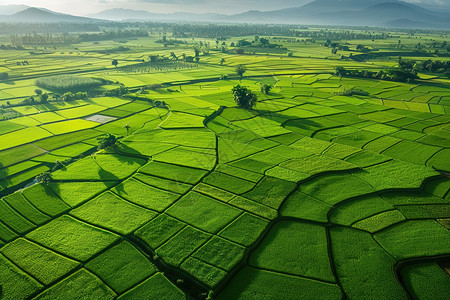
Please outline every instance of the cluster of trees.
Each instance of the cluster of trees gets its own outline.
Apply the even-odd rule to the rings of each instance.
[[[49,90],[59,92],[73,92],[84,91],[96,88],[104,84],[103,82],[97,79],[90,78],[86,77],[82,77],[71,75],[58,75],[60,76],[55,76],[40,78],[36,80],[36,86]]]
[[[19,105],[27,105],[40,104],[44,104],[48,102],[49,96],[46,92],[45,94],[41,89],[35,89],[34,92],[35,92],[35,96],[32,96],[26,99],[19,103]]]
[[[229,37],[242,36],[252,36],[256,35],[271,36],[296,36],[297,30],[305,28],[304,26],[288,25],[275,25],[271,26],[263,25],[229,25],[207,24],[175,24],[170,27],[172,28],[174,37],[180,37],[184,38],[191,37],[199,37],[216,39],[220,41],[226,41]]]
[[[408,70],[399,69],[381,70],[377,72],[370,71],[366,70],[348,70],[341,66],[336,68],[335,75],[343,77],[353,77],[366,78],[386,80],[390,81],[403,82],[413,82],[414,80],[419,78],[415,72]]]
[[[390,33],[384,33],[386,32],[378,33],[366,31],[364,33],[363,31],[349,30],[334,30],[322,29],[317,31],[311,30],[307,30],[303,31],[298,29],[295,36],[302,37],[310,38],[313,40],[364,40],[387,39],[392,37]]]
[[[118,97],[129,93],[129,90],[124,85],[120,85],[118,88],[112,89],[104,92],[104,95],[107,96],[114,97]]]
[[[1,44],[0,47],[1,50],[24,50],[25,48],[20,45],[3,44]]]
[[[336,95],[347,96],[352,96],[356,95],[363,96],[370,96],[370,93],[361,89],[353,88],[349,89],[345,89],[345,90],[341,92],[337,92]]]
[[[262,83],[260,87],[261,88],[261,92],[266,95],[269,95],[271,90],[273,89],[273,86],[269,84],[265,83]]]
[[[98,150],[106,149],[111,147],[115,148],[117,144],[118,140],[118,138],[114,135],[109,133],[105,136],[103,136],[97,139],[98,141]],[[128,129],[127,130],[128,132]]]
[[[232,92],[234,96],[234,100],[239,107],[246,109],[253,109],[257,102],[257,96],[251,90],[244,86],[238,85],[237,85],[233,87]]]
[[[174,45],[187,44],[187,42],[185,41],[174,39],[168,39],[166,35],[165,35],[159,40],[158,40],[154,42],[159,43],[163,44],[166,47],[170,45]]]
[[[412,72],[426,72],[446,74],[448,77],[450,74],[450,61],[429,60],[421,61],[399,59],[399,68],[402,70],[406,70]]]
[[[30,32],[45,33],[53,33],[76,32],[97,32],[102,31],[97,24],[79,23],[68,23],[62,22],[60,23],[47,23],[49,24],[41,23],[0,23],[0,35],[23,34],[29,34]]]
[[[148,36],[148,31],[143,29],[123,30],[120,29],[116,30],[105,31],[98,33],[79,33],[69,34],[68,32],[75,32],[72,30],[62,33],[42,33],[38,34],[35,30],[31,30],[28,32],[36,32],[32,34],[13,34],[9,35],[10,42],[14,45],[65,45],[83,42],[87,42],[118,39],[123,38],[132,38]],[[98,31],[100,31],[97,26]]]

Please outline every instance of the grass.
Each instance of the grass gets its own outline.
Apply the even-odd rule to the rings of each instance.
[[[337,205],[333,212],[330,216],[330,221],[337,224],[348,226],[356,222],[383,212],[385,211],[392,210],[394,207],[382,198],[378,196],[370,196],[362,198],[356,199],[346,202]]]
[[[167,263],[174,266],[178,266],[196,249],[207,241],[209,237],[209,235],[201,231],[197,230],[190,226],[187,226],[163,245],[159,247],[156,251],[157,255],[159,256]]]
[[[235,198],[235,195],[231,193],[221,189],[202,183],[198,185],[193,189],[193,190],[199,193],[204,194],[213,198],[220,200],[224,202],[228,202]]]
[[[26,235],[26,238],[48,248],[56,251],[69,257],[79,261],[85,261],[113,243],[119,238],[119,236],[79,221],[69,216],[62,216],[41,227]]]
[[[384,251],[372,238],[370,234],[346,228],[331,228],[331,243],[337,275],[348,297],[357,299],[364,298],[371,298],[376,292],[377,296],[398,299],[407,299],[407,296],[401,286],[396,279],[393,270],[395,260]]]
[[[0,121],[0,135],[14,131],[24,128],[24,126],[10,122],[11,121]]]
[[[187,272],[195,278],[208,286],[208,287],[213,288],[215,287],[226,277],[227,273],[220,269],[192,257],[188,257],[181,265],[181,269]]]
[[[113,191],[123,198],[127,200],[140,206],[142,206],[154,211],[162,212],[177,200],[181,196],[179,195],[165,190],[161,190],[151,186],[145,184],[137,180],[133,179],[130,179],[125,181],[113,189]]]
[[[91,128],[95,127],[99,124],[97,123],[80,119],[76,119],[78,120],[69,120],[50,124],[42,125],[41,128],[55,135],[58,135],[73,132]]]
[[[48,215],[54,217],[71,208],[67,205],[56,196],[50,188],[41,184],[37,184],[28,189],[27,189],[22,192],[26,199],[33,205],[38,209]]]
[[[103,134],[103,133],[90,129],[79,131],[56,136],[41,140],[33,144],[39,147],[45,149],[49,151],[59,148],[85,140],[97,137]]]
[[[5,167],[18,163],[32,158],[45,153],[44,150],[38,148],[33,145],[22,145],[24,146],[20,146],[13,149],[2,151],[0,153],[0,161],[4,168]]]
[[[254,187],[254,183],[229,175],[219,172],[213,172],[202,181],[208,184],[228,191],[237,194],[242,194],[249,191]]]
[[[39,225],[49,220],[51,218],[40,211],[24,198],[21,192],[17,192],[6,197],[2,199],[14,209],[30,221],[37,225]]]
[[[150,162],[139,170],[142,173],[152,175],[156,177],[160,177],[178,182],[190,184],[195,184],[200,181],[203,176],[206,175],[207,171],[203,170],[184,167],[170,164],[155,162]]]
[[[161,299],[165,297],[169,299],[180,300],[185,299],[185,296],[182,291],[169,281],[165,276],[160,273],[157,273],[151,277],[129,291],[125,293],[118,298],[119,300],[138,299],[143,297],[150,299]]]
[[[78,107],[61,110],[57,111],[56,113],[66,119],[76,119],[95,114],[101,111],[105,110],[105,107],[93,104],[88,104],[90,105],[86,105]]]
[[[267,270],[330,282],[335,282],[328,256],[326,232],[324,227],[305,223],[289,222],[283,221],[275,224],[256,251],[252,253],[249,261],[249,265]]]
[[[71,182],[55,183],[57,182],[50,183],[50,187],[55,194],[62,200],[71,207],[75,207],[91,199],[95,196],[101,193],[116,183],[114,182],[108,182]]]
[[[53,178],[56,180],[82,180],[86,181],[91,180],[114,181],[124,179],[136,171],[140,167],[145,164],[145,160],[138,158],[129,157],[116,154],[102,154],[98,155],[87,157],[76,162],[63,169],[57,171],[53,173]]]
[[[326,223],[328,220],[327,215],[330,210],[333,207],[326,203],[300,192],[295,192],[289,197],[283,205],[280,210],[280,214],[283,216],[322,222]]]
[[[270,177],[265,177],[259,182],[253,190],[243,195],[245,197],[249,199],[275,209],[278,209],[282,202],[288,195],[296,186],[294,183]]]
[[[223,228],[234,219],[240,215],[242,211],[233,207],[220,202],[195,192],[190,192],[174,204],[167,212],[169,214],[191,225],[211,233],[216,233]]]
[[[48,137],[53,134],[41,128],[37,127],[28,127],[23,129],[8,133],[0,136],[0,151],[3,150],[19,146],[39,140]]]
[[[316,298],[320,294],[321,299],[338,299],[342,297],[341,293],[337,285],[330,284],[294,276],[290,276],[273,272],[262,270],[257,270],[249,267],[245,267],[238,273],[234,277],[227,287],[218,295],[217,299],[221,300],[230,299],[248,299],[252,298],[263,299],[274,299],[282,295],[286,299],[299,299],[303,297],[310,299]]]
[[[189,191],[192,187],[191,185],[169,180],[164,179],[151,176],[140,173],[139,173],[134,176],[135,180],[136,179],[150,186],[151,186],[168,191],[179,194],[184,194]]]
[[[370,185],[363,181],[351,175],[345,174],[342,175],[338,174],[334,174],[330,175],[324,175],[305,183],[301,185],[299,191],[305,194],[313,197],[330,205],[334,205],[346,199],[370,193],[374,191]],[[348,187],[342,191],[343,186]],[[339,193],[335,192],[339,189]]]
[[[245,248],[239,245],[233,243],[218,237],[214,237],[204,245],[191,256],[195,257],[211,265],[219,268],[223,270],[229,271],[244,258]]]
[[[69,277],[54,285],[37,296],[36,299],[56,299],[60,300],[64,299],[65,295],[73,295],[80,298],[93,297],[97,299],[113,299],[116,295],[111,289],[104,285],[100,279],[84,269],[82,269]]]
[[[446,299],[447,295],[448,276],[442,268],[437,263],[420,263],[418,264],[408,265],[401,270],[402,279],[403,279],[408,290],[412,295],[418,299]]]
[[[152,249],[156,249],[168,240],[183,228],[184,228],[185,224],[165,214],[162,214],[157,217],[145,225],[135,232],[136,237],[137,236],[147,243]]]
[[[383,53],[408,51],[418,44],[406,33],[394,32],[395,37],[348,39],[337,28],[311,28],[298,31],[303,37],[314,35],[314,41],[267,34],[294,55],[271,53],[241,55],[210,50],[209,55],[202,55],[197,69],[119,74],[110,63],[114,59],[132,69],[138,60],[154,55],[164,56],[188,54],[197,42],[215,44],[215,38],[197,37],[188,41],[189,45],[162,45],[157,43],[159,29],[149,36],[123,41],[88,42],[71,45],[60,45],[57,52],[36,44],[35,55],[19,50],[0,50],[5,62],[0,71],[10,73],[10,80],[0,83],[0,128],[0,185],[2,189],[0,203],[0,297],[15,299],[42,298],[146,299],[200,297],[226,299],[324,299],[405,298],[406,294],[392,270],[400,260],[448,254],[448,223],[449,179],[432,169],[448,171],[449,98],[445,94],[448,81],[436,75],[421,74],[423,81],[412,83],[395,83],[377,79],[346,78],[330,75],[337,66],[358,70],[377,70],[397,67],[398,54],[360,62],[340,58],[356,52],[340,50],[337,56],[323,45],[328,38],[353,50],[361,44]],[[90,76],[120,81],[133,93],[122,97],[103,97],[72,101],[54,101],[50,91],[50,102],[43,104],[17,105],[35,93],[35,79],[58,75],[62,72],[74,74],[74,82]],[[35,185],[7,196],[59,161],[96,149],[98,136],[111,133],[121,138],[116,151],[108,149],[75,161],[52,174],[53,181],[46,187]],[[419,266],[426,276],[405,269],[399,270],[412,297],[439,299],[440,277],[435,264],[433,268]],[[258,103],[254,110],[237,109],[230,89],[238,83],[250,87],[258,96]],[[416,33],[426,51],[432,42],[441,43],[445,39],[435,33]],[[237,64],[245,64],[248,71],[242,79],[217,79],[222,75],[230,74]],[[97,114],[116,117],[113,121],[104,124],[87,121],[89,117]],[[372,97],[338,95],[339,91],[366,90]],[[115,83],[88,91],[90,96],[117,88],[119,84]],[[131,49],[125,53],[106,54],[97,51],[117,49],[121,44]],[[259,92],[261,82],[275,86],[268,96]],[[228,37],[226,44],[244,39],[253,40],[254,36]],[[161,84],[158,88],[136,91],[134,87]],[[365,32],[352,29],[345,33],[365,36]],[[167,108],[153,107],[155,101],[166,102]],[[29,65],[15,65],[17,59],[30,61]],[[393,47],[400,39],[403,48]],[[128,100],[132,97],[141,97],[147,100]],[[270,32],[282,29],[271,25]],[[156,260],[159,271],[151,264]]]
[[[225,238],[240,244],[247,247],[255,243],[258,238],[269,224],[268,221],[248,213],[245,213],[238,218],[220,232],[219,235]]]
[[[208,170],[211,170],[214,166],[216,162],[216,156],[214,150],[196,150],[182,147],[178,147],[156,155],[152,157],[154,160],[160,162],[170,163],[183,166],[192,167]]]
[[[44,287],[33,279],[27,275],[17,267],[9,261],[2,255],[0,255],[0,273],[2,280],[2,297],[12,299],[25,298],[29,297]]]
[[[62,75],[58,76],[40,78],[36,81],[36,85],[42,88],[49,90],[60,92],[65,92],[72,91],[70,92],[84,91],[87,89],[92,89],[101,86],[103,82],[91,78],[83,77],[68,75]]]
[[[95,274],[118,294],[122,293],[128,289],[141,282],[155,273],[156,269],[145,256],[130,244],[124,241],[95,258],[86,265],[86,269]]]
[[[390,211],[386,211],[357,222],[357,223],[353,224],[353,227],[373,233],[381,230],[387,227],[392,225],[403,221],[406,219],[400,211],[396,210],[392,210]]]
[[[1,213],[3,223],[13,230],[14,231],[20,234],[22,234],[28,231],[29,231],[35,227],[35,225],[24,218],[19,214],[12,209],[5,201],[0,201],[0,215]]]
[[[421,220],[419,221],[407,221],[396,225],[380,232],[375,235],[375,239],[393,256],[398,259],[403,259],[424,256],[433,256],[445,254],[448,248],[449,234],[448,230],[446,229],[434,220]]]
[[[71,215],[83,220],[91,224],[97,225],[103,228],[107,228],[122,235],[126,235],[132,232],[155,217],[156,213],[130,203],[109,192],[107,192],[90,201],[78,208],[71,211]]]
[[[1,250],[1,253],[15,264],[41,282],[46,285],[49,285],[69,272],[78,266],[79,266],[79,263],[51,251],[27,240],[22,238],[20,238],[9,244]]]

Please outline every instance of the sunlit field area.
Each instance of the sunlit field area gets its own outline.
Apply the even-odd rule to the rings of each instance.
[[[57,35],[33,35],[11,44],[9,35],[0,36],[0,149],[0,299],[447,299],[450,292],[450,64],[448,31],[306,26],[273,26],[219,25],[215,27],[154,24],[137,36],[56,42]],[[234,89],[243,88],[258,101],[245,108]]]

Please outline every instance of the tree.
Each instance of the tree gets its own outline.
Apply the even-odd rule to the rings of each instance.
[[[223,66],[224,62],[225,64],[225,60],[223,57],[220,62],[220,66]]]
[[[37,96],[38,94],[38,96],[42,94],[44,92],[40,89],[35,89],[34,91]]]
[[[118,138],[112,134],[109,133],[105,136],[101,137],[97,139],[99,141],[98,150],[106,149],[107,148],[111,147],[115,148],[118,141]]]
[[[41,183],[46,186],[53,180],[50,172],[45,172],[36,176],[35,179],[37,183]]]
[[[237,75],[241,77],[241,79],[246,71],[246,67],[243,65],[237,65],[235,69]]]
[[[46,93],[41,94],[39,95],[40,99],[40,102],[43,103],[47,103],[48,101],[49,95]]]
[[[256,105],[257,99],[256,95],[250,90],[246,87],[239,85],[233,87],[232,91],[234,95],[234,99],[236,103],[239,107],[247,109],[251,109]]]
[[[118,62],[115,58],[112,62],[112,66],[113,64],[117,69]]]
[[[263,84],[261,84],[261,91],[263,94],[268,95],[272,89],[273,87],[272,85],[265,83]]]

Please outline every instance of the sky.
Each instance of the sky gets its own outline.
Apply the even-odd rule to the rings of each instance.
[[[293,7],[299,7],[313,0],[0,0],[0,5],[15,4],[24,4],[29,6],[42,7],[58,12],[74,14],[75,15],[86,15],[95,13],[112,8],[121,8],[140,9],[158,13],[167,13],[183,11],[184,12],[195,12],[202,13],[206,12],[227,13],[239,13],[253,9],[262,10],[272,10]],[[405,0],[403,1],[419,4],[423,3],[443,6],[450,7],[450,0]]]

